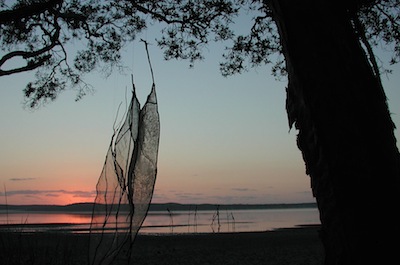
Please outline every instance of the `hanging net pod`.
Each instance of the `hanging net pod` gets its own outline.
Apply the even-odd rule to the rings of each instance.
[[[134,239],[146,216],[152,198],[157,171],[157,161],[160,132],[160,125],[154,78],[152,88],[145,104],[142,109],[136,95],[134,85],[130,104],[123,123],[113,134],[102,171],[96,187],[97,193],[93,210],[90,231],[89,256],[89,265],[131,264],[131,256]]]

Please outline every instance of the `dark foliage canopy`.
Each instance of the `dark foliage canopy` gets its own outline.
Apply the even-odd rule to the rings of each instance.
[[[267,0],[167,0],[163,1],[133,0],[108,1],[94,0],[24,0],[10,1],[0,0],[0,77],[33,70],[36,70],[36,78],[27,84],[24,91],[29,106],[33,108],[50,100],[54,100],[60,92],[68,88],[77,89],[77,100],[92,89],[83,79],[84,74],[97,70],[107,75],[116,69],[122,68],[121,51],[122,47],[139,36],[141,32],[154,23],[160,23],[164,26],[156,43],[164,50],[165,59],[187,59],[192,67],[196,60],[203,59],[203,50],[211,41],[226,41],[226,47],[220,67],[221,73],[225,76],[243,72],[254,66],[273,63],[272,72],[276,75],[285,75],[283,58],[280,54],[279,36]],[[336,1],[346,9],[377,75],[383,70],[373,55],[373,47],[382,45],[392,52],[391,64],[400,61],[400,3],[396,0],[359,0],[345,1]],[[241,11],[253,15],[252,25],[246,36],[234,33],[235,21]]]

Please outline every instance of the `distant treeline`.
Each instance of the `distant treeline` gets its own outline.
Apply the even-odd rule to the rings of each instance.
[[[155,203],[150,205],[150,211],[194,211],[225,210],[247,210],[270,209],[283,209],[306,208],[315,208],[317,207],[316,203],[299,203],[277,204],[202,204],[190,204],[168,203]],[[94,204],[92,203],[77,203],[63,206],[55,205],[0,205],[0,211],[5,212],[11,212],[15,211],[22,212],[33,212],[31,211],[40,212],[92,212]],[[129,206],[127,205],[120,205],[120,211],[129,211]]]

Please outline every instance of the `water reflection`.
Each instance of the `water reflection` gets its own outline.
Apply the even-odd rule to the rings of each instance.
[[[273,209],[251,210],[207,211],[202,211],[192,212],[186,211],[166,212],[150,212],[146,218],[139,233],[163,234],[166,233],[201,233],[224,232],[238,232],[261,231],[271,230],[279,228],[293,227],[297,225],[320,224],[318,210],[315,208],[303,208],[301,209]],[[38,231],[60,231],[80,233],[87,233],[91,222],[91,213],[86,212],[82,213],[58,213],[31,212],[29,213],[13,212],[8,214],[0,213],[0,229],[20,229],[25,232]],[[111,232],[115,232],[115,221],[105,228]],[[128,216],[120,215],[122,221]],[[118,230],[123,231],[125,227],[119,227]]]

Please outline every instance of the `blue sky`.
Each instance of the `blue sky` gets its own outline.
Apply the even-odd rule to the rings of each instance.
[[[210,203],[281,203],[314,201],[311,194],[309,177],[305,175],[304,163],[295,142],[297,131],[289,131],[285,109],[285,93],[286,79],[278,81],[270,75],[269,66],[260,67],[243,74],[227,78],[222,77],[219,72],[219,63],[223,49],[222,45],[211,45],[205,52],[205,60],[195,64],[195,68],[190,70],[186,61],[164,61],[161,50],[155,45],[149,45],[155,76],[161,122],[161,132],[158,173],[153,202]],[[80,102],[75,102],[75,91],[64,92],[56,101],[34,111],[24,108],[22,90],[31,79],[34,73],[25,73],[1,78],[0,86],[0,116],[1,128],[0,173],[1,195],[6,189],[8,204],[62,204],[93,200],[96,183],[102,168],[120,103],[125,104],[126,93],[131,89],[131,72],[134,76],[139,99],[143,105],[151,87],[151,78],[143,43],[135,42],[124,48],[123,55],[126,68],[125,73],[115,72],[107,78],[96,72],[86,76],[85,80],[93,86],[94,93],[85,97]],[[392,75],[383,78],[393,120],[399,127],[400,93],[400,66],[394,66]],[[154,44],[155,33],[148,31],[142,37]],[[0,204],[5,202],[5,196],[0,196]],[[399,140],[399,129],[395,134]]]

